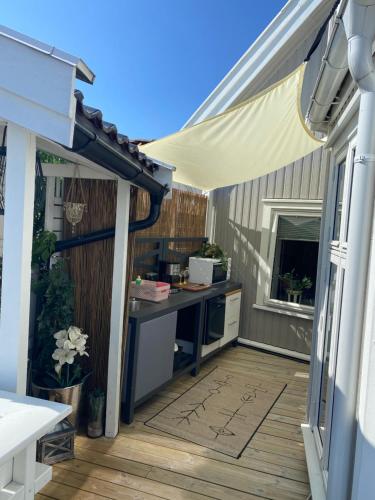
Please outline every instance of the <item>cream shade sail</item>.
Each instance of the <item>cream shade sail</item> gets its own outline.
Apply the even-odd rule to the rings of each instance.
[[[142,152],[155,159],[175,166],[174,181],[199,188],[206,191],[221,187],[241,183],[262,176],[280,168],[310,153],[321,146],[322,142],[316,139],[305,125],[300,107],[302,86],[305,68],[304,63],[285,78],[259,94],[223,113],[166,137],[144,145],[140,148]]]

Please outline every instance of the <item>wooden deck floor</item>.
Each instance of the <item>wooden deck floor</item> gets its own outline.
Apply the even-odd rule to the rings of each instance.
[[[227,349],[204,364],[199,377],[203,376],[215,366],[244,374],[260,376],[270,381],[285,381],[287,387],[239,459],[235,459],[201,446],[168,435],[145,426],[143,422],[188,389],[197,379],[187,375],[179,379],[156,397],[138,409],[135,422],[130,426],[122,425],[120,434],[114,441],[103,438],[94,440],[81,436],[76,438],[76,459],[54,465],[53,479],[36,498],[43,499],[95,499],[99,498],[148,500],[161,498],[173,500],[210,498],[230,500],[234,499],[253,500],[263,498],[279,500],[304,500],[310,494],[300,424],[304,419],[308,374],[308,365],[241,347]]]

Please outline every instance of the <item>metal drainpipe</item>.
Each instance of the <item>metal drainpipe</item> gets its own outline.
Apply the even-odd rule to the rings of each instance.
[[[357,144],[353,180],[349,222],[347,258],[341,310],[341,316],[337,360],[332,421],[327,496],[328,500],[343,500],[351,498],[351,492],[355,439],[357,394],[363,324],[364,306],[366,295],[368,261],[372,227],[375,187],[375,69],[372,59],[372,45],[375,35],[375,0],[350,0],[344,15],[344,25],[348,41],[348,59],[350,72],[361,92],[357,134]]]

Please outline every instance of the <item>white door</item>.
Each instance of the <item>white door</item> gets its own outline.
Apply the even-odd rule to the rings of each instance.
[[[330,432],[336,365],[336,357],[339,340],[342,294],[345,277],[348,219],[350,203],[354,153],[354,143],[351,143],[346,153],[334,169],[329,180],[330,187],[327,198],[328,199],[326,214],[328,225],[328,236],[323,244],[324,260],[326,264],[325,269],[322,269],[323,277],[320,288],[319,319],[317,348],[318,354],[314,371],[315,373],[312,388],[312,399],[315,403],[311,409],[315,439],[320,458],[321,467],[326,481],[327,481],[329,471]]]

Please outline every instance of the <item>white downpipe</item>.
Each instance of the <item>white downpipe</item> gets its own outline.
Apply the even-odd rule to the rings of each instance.
[[[344,16],[344,25],[348,40],[348,60],[351,73],[361,92],[361,96],[358,123],[357,144],[353,181],[349,223],[347,260],[343,294],[334,396],[327,494],[327,500],[345,500],[351,498],[351,488],[355,439],[357,391],[362,337],[364,306],[366,294],[368,262],[372,228],[373,209],[375,190],[375,70],[372,60],[372,43],[375,36],[375,1],[357,0],[350,0]]]

